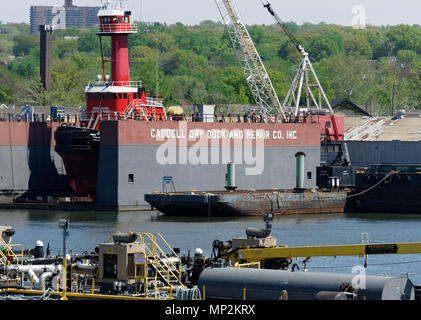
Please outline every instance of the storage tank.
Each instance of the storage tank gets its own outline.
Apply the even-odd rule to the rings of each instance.
[[[234,299],[241,300],[245,297],[248,300],[279,300],[283,290],[286,290],[289,300],[312,300],[316,299],[317,294],[321,292],[340,292],[343,283],[353,283],[353,278],[357,276],[361,279],[362,275],[358,274],[321,273],[309,272],[292,272],[280,270],[233,268],[208,268],[203,271],[199,278],[198,285],[203,295],[203,292],[206,299]],[[356,299],[361,300],[414,300],[415,296],[413,283],[406,277],[382,276],[365,275],[365,288],[359,288]],[[358,282],[363,284],[363,281]]]

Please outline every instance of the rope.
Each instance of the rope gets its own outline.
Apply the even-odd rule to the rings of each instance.
[[[373,189],[379,185],[385,180],[392,175],[397,173],[398,172],[393,172],[391,171],[377,183],[374,185],[365,190],[358,193],[357,194],[347,195],[346,198],[350,198],[358,196],[363,194]],[[329,200],[336,199],[336,197],[328,197],[320,198],[319,196],[319,201],[325,200]]]
[[[374,185],[367,189],[359,193],[347,196],[347,198],[349,198],[353,197],[358,196],[367,192],[378,186],[380,184],[387,178],[396,173],[397,172],[389,172],[384,178]]]

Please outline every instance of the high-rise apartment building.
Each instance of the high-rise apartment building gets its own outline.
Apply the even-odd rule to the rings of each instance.
[[[98,24],[98,19],[97,14],[101,7],[82,7],[74,6],[72,0],[65,0],[64,6],[31,6],[30,11],[30,32],[33,34],[39,32],[39,26],[47,24],[52,26],[56,29],[62,29],[71,27],[88,28]]]

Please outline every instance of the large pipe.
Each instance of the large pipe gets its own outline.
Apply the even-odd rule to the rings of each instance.
[[[23,271],[20,272],[26,273],[29,279],[32,279],[33,282],[36,287],[38,285],[40,281],[38,277],[35,273],[31,268],[29,268],[25,271],[27,272]]]
[[[40,290],[45,291],[46,287],[46,280],[54,275],[53,274],[52,272],[44,272],[46,273],[42,273],[40,277],[40,281],[39,284]]]
[[[198,283],[199,289],[204,292],[206,299],[241,299],[260,300],[277,300],[281,298],[282,291],[286,290],[289,300],[313,300],[320,297],[320,292],[339,292],[344,284],[351,283],[357,291],[356,299],[379,300],[415,300],[414,285],[407,277],[400,277],[378,276],[355,274],[322,273],[308,272],[291,272],[279,270],[236,268],[208,268],[201,273]],[[359,282],[362,288],[355,288]]]
[[[55,273],[60,274],[62,270],[62,265],[17,265],[13,266],[3,266],[0,273],[9,273],[14,272],[27,274],[28,279],[32,280],[35,287],[42,287],[43,283],[45,287],[45,279],[50,272],[52,276],[54,272]],[[46,275],[43,277],[44,273]],[[40,277],[37,275],[41,275]]]
[[[305,155],[301,152],[296,154],[296,188],[297,190],[301,190],[304,189],[304,173]]]
[[[97,271],[98,267],[98,265],[84,264],[74,264],[73,267],[74,270],[76,271],[90,273],[94,273]]]
[[[238,187],[236,187],[235,176],[235,163],[233,162],[229,162],[227,165],[227,179],[226,177],[227,182],[226,189],[229,190],[234,190]]]

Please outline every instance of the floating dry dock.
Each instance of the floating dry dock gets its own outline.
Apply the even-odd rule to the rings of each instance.
[[[189,192],[157,193],[145,194],[145,201],[158,210],[167,215],[180,216],[228,216],[261,215],[262,213],[271,211],[276,214],[310,214],[333,213],[340,213],[344,212],[346,204],[348,190],[328,191],[310,189],[301,191],[291,190],[236,190],[197,192]]]

